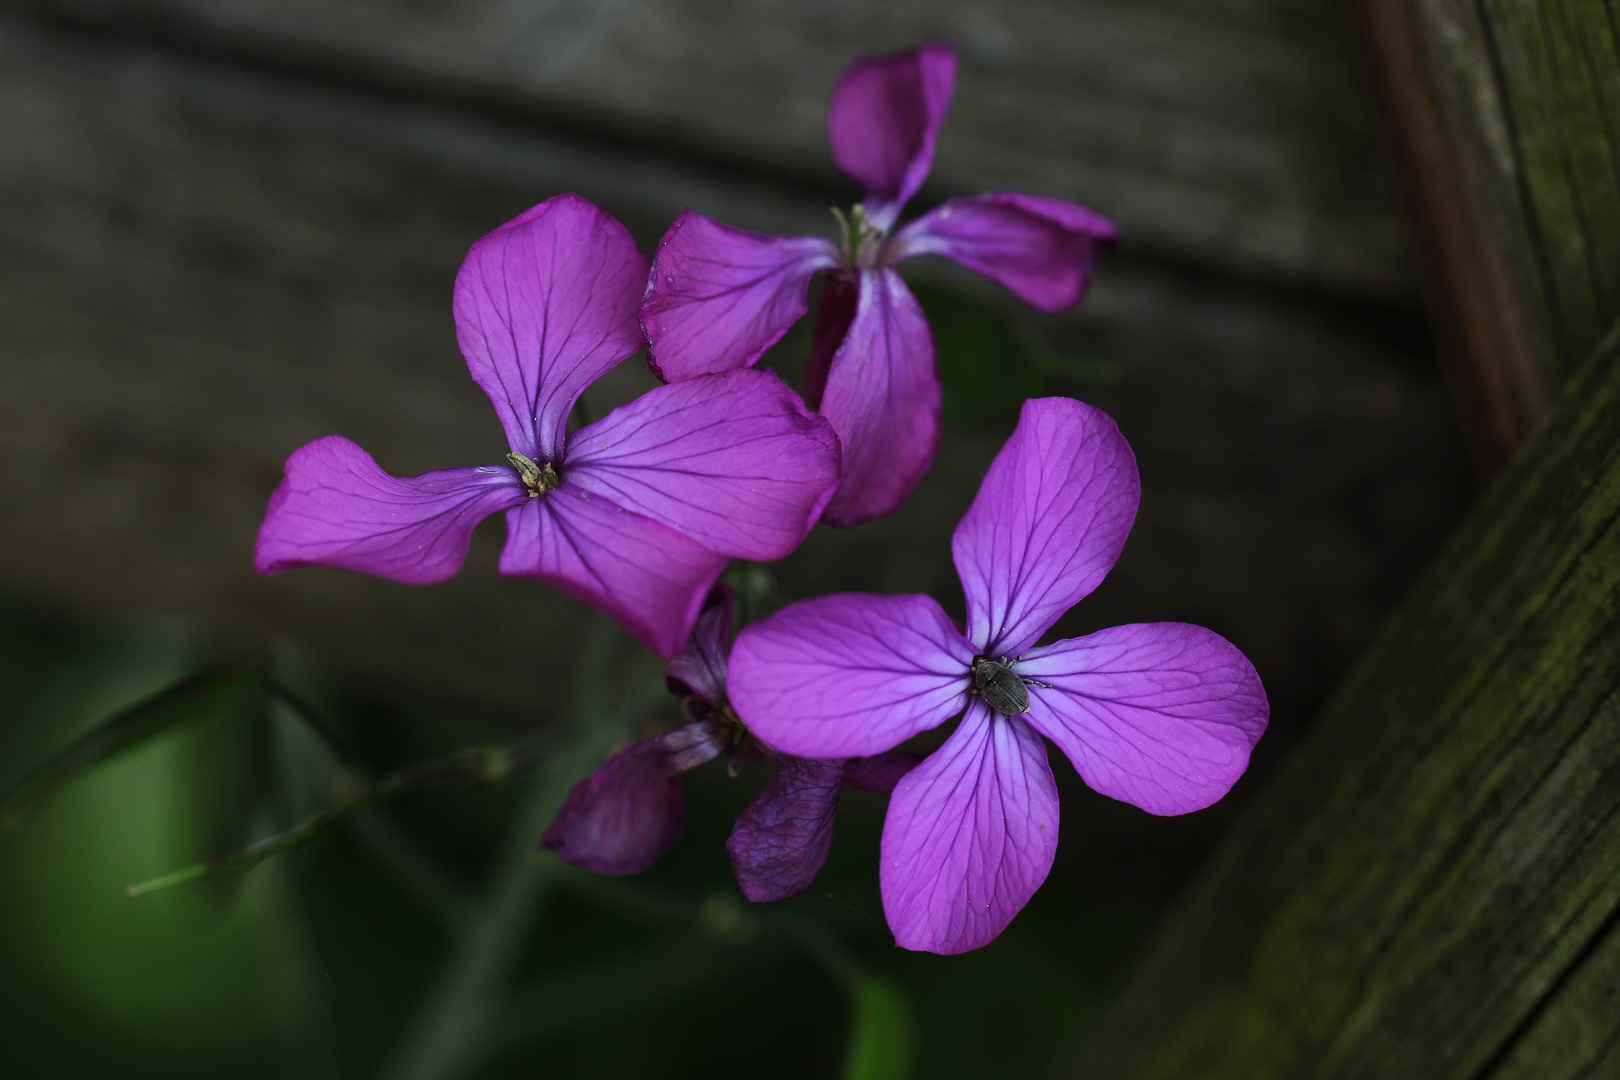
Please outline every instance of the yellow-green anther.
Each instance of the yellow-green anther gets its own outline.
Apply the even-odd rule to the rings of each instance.
[[[507,456],[509,463],[516,469],[523,484],[532,497],[545,493],[558,485],[560,478],[550,463],[538,464],[523,454],[511,451]]]

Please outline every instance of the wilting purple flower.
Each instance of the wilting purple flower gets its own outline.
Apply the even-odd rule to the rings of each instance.
[[[475,382],[490,396],[512,449],[501,466],[444,470],[402,479],[388,475],[359,445],[337,435],[317,440],[292,454],[257,538],[256,567],[262,574],[313,565],[355,570],[413,584],[442,581],[461,568],[476,523],[505,508],[508,533],[499,572],[549,583],[607,613],[665,658],[681,648],[709,589],[729,558],[775,559],[797,547],[831,496],[839,477],[838,443],[826,420],[809,414],[791,390],[769,373],[745,371],[658,388],[569,435],[568,416],[585,388],[643,346],[635,314],[649,264],[620,223],[579,196],[562,194],[531,209],[474,243],[456,278],[453,307],[459,343]]]
[[[572,865],[608,874],[634,874],[648,868],[678,840],[684,827],[685,811],[679,775],[719,755],[729,744],[727,725],[717,719],[696,723],[627,746],[573,788],[540,843]]]
[[[913,254],[942,254],[999,283],[1044,312],[1064,309],[1081,299],[1098,245],[1116,239],[1115,226],[1090,210],[1052,198],[1003,192],[950,200],[895,232],[900,209],[922,184],[932,163],[936,136],[954,87],[957,57],[946,46],[931,44],[909,52],[857,61],[835,88],[829,109],[829,135],[838,167],[865,187],[865,198],[842,223],[839,245],[820,238],[771,236],[733,228],[686,209],[661,240],[640,313],[654,371],[671,382],[752,365],[808,308],[808,282],[819,271],[830,272],[819,302],[805,389],[806,402],[830,419],[843,442],[843,483],[824,513],[830,523],[847,527],[896,510],[930,465],[939,442],[941,393],[930,330],[921,309],[893,266]]]
[[[996,458],[953,537],[952,554],[967,596],[965,635],[930,597],[839,594],[796,604],[742,631],[732,652],[731,695],[742,719],[773,744],[793,754],[831,758],[879,753],[966,710],[951,737],[896,787],[884,827],[880,876],[885,910],[899,946],[951,954],[979,947],[995,938],[1044,880],[1052,864],[1058,833],[1058,797],[1041,735],[1058,744],[1091,788],[1156,814],[1181,814],[1215,803],[1241,775],[1270,715],[1264,690],[1253,668],[1235,647],[1207,629],[1180,623],[1135,624],[1035,647],[1062,613],[1097,587],[1116,560],[1135,516],[1140,488],[1132,451],[1106,414],[1068,398],[1027,400],[1016,431]]]
[[[829,761],[809,761],[781,754],[760,743],[738,721],[726,698],[727,650],[733,595],[723,584],[710,593],[687,648],[666,665],[666,682],[682,702],[690,724],[624,748],[573,789],[540,844],[571,864],[604,873],[627,874],[647,869],[675,843],[684,827],[685,809],[678,776],[720,755],[776,758],[784,764],[780,773],[739,817],[728,845],[738,882],[749,900],[768,901],[792,896],[810,883],[827,859],[840,789],[845,784],[887,794],[919,758],[901,751]]]

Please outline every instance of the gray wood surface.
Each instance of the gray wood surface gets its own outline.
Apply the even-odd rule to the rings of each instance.
[[[808,177],[836,192],[846,183],[832,168],[824,128],[827,96],[841,71],[857,55],[941,38],[958,46],[964,63],[928,193],[936,197],[998,189],[1031,191],[1081,201],[1117,218],[1130,245],[1241,271],[1396,298],[1411,292],[1406,255],[1339,12],[1329,0],[904,0],[879,4],[852,0],[465,0],[436,4],[373,0],[11,0],[5,5],[95,27],[141,33],[203,51],[377,81],[414,91],[476,98],[563,125],[615,132],[628,139],[730,164]]]
[[[1591,351],[1620,312],[1620,45],[1615,4],[1590,0],[1438,0],[1352,0],[1409,199],[1430,306],[1450,360],[1477,457],[1489,472],[1500,466],[1543,416],[1569,371]]]
[[[1620,477],[1620,329],[1618,324],[1605,345],[1570,383],[1554,415],[1483,499],[1336,694],[1311,736],[1225,839],[1209,869],[1141,967],[1115,1012],[1073,1063],[1072,1076],[1185,1080],[1383,1077],[1471,1080],[1534,1076],[1546,1080],[1613,1075],[1620,1034],[1616,929],[1620,922]]]
[[[685,204],[743,225],[780,231],[818,230],[828,218],[826,189],[781,173],[738,170],[660,149],[542,125],[483,105],[442,104],[369,84],[337,82],[76,26],[0,17],[0,527],[0,588],[27,601],[92,612],[171,611],[246,649],[290,641],[344,670],[530,723],[551,701],[540,672],[570,653],[582,610],[548,589],[494,575],[501,524],[480,530],[468,568],[447,584],[420,589],[315,569],[261,580],[250,572],[252,536],[289,451],[333,432],[355,438],[396,474],[500,459],[499,429],[456,352],[448,303],[455,270],[472,239],[558,190],[581,191],[626,221],[646,250]],[[1213,626],[1244,646],[1266,674],[1285,743],[1291,717],[1306,716],[1461,510],[1471,491],[1441,386],[1409,311],[1134,255],[1129,249],[1105,263],[1092,296],[1073,315],[1041,317],[947,264],[914,266],[1007,311],[1031,340],[1105,381],[1057,380],[1051,389],[1090,400],[1116,415],[1140,456],[1147,495],[1122,564],[1064,631],[1128,621],[1181,618]],[[953,425],[933,471],[902,514],[850,533],[820,530],[778,573],[792,596],[853,588],[931,592],[953,606],[959,594],[945,539],[1009,426],[1005,417]],[[651,383],[636,360],[590,396],[598,412]]]

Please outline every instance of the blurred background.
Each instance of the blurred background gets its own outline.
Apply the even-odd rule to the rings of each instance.
[[[0,785],[9,786],[113,713],[216,661],[265,673],[290,694],[222,698],[73,782],[0,845],[0,1070],[26,1077],[836,1076],[857,1058],[928,1077],[1042,1076],[1085,1032],[1184,885],[1464,510],[1478,488],[1426,326],[1379,131],[1341,7],[1332,0],[908,0],[892,3],[683,0],[0,0]],[[541,199],[575,190],[625,221],[646,252],[684,206],[762,232],[833,234],[830,208],[859,198],[826,149],[825,100],[852,59],[933,39],[953,44],[963,64],[930,182],[910,211],[985,189],[1073,199],[1115,219],[1124,237],[1076,311],[1046,317],[942,260],[905,264],[938,341],[948,428],[934,468],[900,514],[849,533],[820,528],[797,554],[736,580],[768,604],[845,589],[928,592],[961,611],[948,537],[1027,395],[1070,394],[1111,412],[1139,455],[1144,493],[1136,528],[1111,578],[1056,629],[1065,636],[1123,622],[1181,620],[1208,625],[1243,648],[1266,681],[1274,717],[1248,777],[1210,812],[1161,820],[1091,793],[1058,761],[1065,835],[1050,882],[994,945],[955,959],[896,951],[883,924],[875,871],[883,799],[847,794],[831,862],[806,894],[771,906],[747,906],[731,880],[724,838],[772,770],[710,767],[687,776],[687,836],[656,869],[632,879],[591,878],[531,849],[563,792],[621,742],[679,721],[651,657],[560,593],[495,575],[502,525],[482,526],[461,575],[426,589],[312,569],[266,579],[252,573],[252,538],[287,454],[313,437],[347,434],[396,475],[499,460],[507,448],[455,347],[449,288],[471,241]],[[128,900],[122,888],[283,829],[369,776],[458,749],[523,741],[544,751],[534,777],[490,789],[455,784],[382,802],[258,869]],[[654,384],[636,357],[587,394],[593,416]],[[767,360],[792,377],[809,347],[802,325]]]

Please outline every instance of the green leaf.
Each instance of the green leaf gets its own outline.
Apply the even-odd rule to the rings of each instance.
[[[1011,320],[993,306],[949,288],[925,281],[907,283],[928,318],[934,339],[940,376],[944,387],[943,414],[948,421],[966,421],[1016,418],[1025,399],[1062,391],[1062,383],[1112,383],[1118,381],[1119,373],[1111,363],[1055,354],[1032,346]]]
[[[13,831],[34,810],[87,769],[181,723],[234,712],[258,698],[264,687],[257,672],[211,668],[115,714],[24,778],[0,804],[0,838]]]
[[[857,984],[854,991],[854,1021],[843,1080],[907,1080],[911,1076],[915,1049],[915,1032],[910,1004],[901,988],[887,980],[876,977],[865,977]]]
[[[944,393],[943,414],[949,420],[971,420],[1015,417],[1026,398],[1043,396],[1048,382],[1033,352],[1009,320],[997,310],[970,297],[932,283],[908,283],[925,312],[932,331]]]

